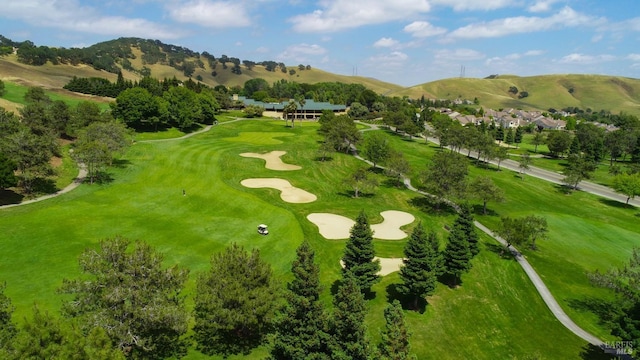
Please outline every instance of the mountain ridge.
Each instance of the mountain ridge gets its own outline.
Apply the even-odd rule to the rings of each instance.
[[[126,79],[137,80],[146,74],[160,79],[175,77],[182,81],[191,78],[210,86],[242,87],[247,80],[261,77],[271,84],[278,81],[289,81],[301,83],[336,82],[359,83],[381,95],[415,98],[460,99],[473,100],[477,98],[480,105],[489,108],[516,108],[530,110],[562,109],[569,107],[595,111],[624,112],[640,115],[640,80],[628,77],[588,74],[558,74],[527,76],[510,75],[492,75],[486,78],[448,78],[407,87],[367,77],[341,75],[306,65],[289,65],[274,61],[255,62],[222,55],[217,57],[206,52],[199,53],[178,45],[165,44],[157,40],[134,38],[121,38],[98,43],[82,49],[71,49],[37,46],[29,41],[15,42],[0,35],[0,78],[53,89],[60,89],[73,77],[100,77],[115,81],[120,71]]]

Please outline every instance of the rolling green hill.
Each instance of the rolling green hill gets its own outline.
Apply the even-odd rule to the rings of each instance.
[[[502,108],[513,108],[546,110],[550,108],[561,109],[567,107],[577,107],[584,109],[590,108],[595,111],[606,110],[616,113],[621,111],[640,115],[640,80],[631,78],[596,75],[551,75],[522,77],[510,75],[502,75],[492,79],[457,78],[445,79],[414,86],[392,94],[417,98],[424,96],[428,98],[451,99],[462,98],[471,100],[477,97],[482,106],[495,109]],[[528,96],[522,99],[508,91],[513,85],[521,92],[527,92]]]
[[[38,47],[32,44],[9,42],[11,46],[21,47],[19,53],[0,56],[0,79],[30,86],[41,86],[51,89],[60,89],[73,77],[100,77],[115,81],[117,71],[122,71],[125,78],[132,80],[140,79],[142,73],[147,73],[156,78],[170,78],[187,79],[185,68],[192,67],[191,77],[211,86],[224,85],[229,87],[242,86],[248,79],[263,78],[270,84],[282,80],[313,84],[321,82],[359,83],[379,94],[412,98],[469,99],[477,98],[485,108],[513,108],[543,110],[575,107],[597,111],[604,110],[615,113],[624,112],[640,115],[640,80],[631,78],[596,75],[552,75],[521,77],[513,75],[501,75],[483,79],[471,78],[450,78],[405,88],[399,85],[364,77],[340,75],[308,66],[278,63],[271,61],[254,62],[226,56],[216,57],[206,52],[201,54],[179,46],[165,44],[156,40],[133,38],[121,38],[100,43],[81,49],[73,49]],[[520,91],[515,94],[508,91],[512,86]],[[527,97],[519,98],[524,92],[528,93]],[[0,38],[4,43],[11,40]],[[232,71],[236,62],[236,71]]]

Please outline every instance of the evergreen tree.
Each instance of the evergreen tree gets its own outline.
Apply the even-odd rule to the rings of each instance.
[[[501,125],[496,128],[495,139],[499,141],[500,142],[504,140],[504,127]]]
[[[342,359],[365,360],[371,358],[372,350],[367,334],[365,323],[366,310],[366,302],[353,274],[347,272],[334,298],[334,313],[332,319],[332,326],[331,357],[334,359]]]
[[[432,260],[433,264],[432,267],[437,277],[439,277],[446,273],[446,268],[445,261],[443,253],[440,249],[440,242],[435,232],[430,231],[427,236],[427,241],[432,250]]]
[[[186,344],[183,337],[188,327],[188,314],[184,306],[184,298],[181,293],[188,276],[188,270],[177,267],[164,268],[164,257],[147,244],[139,241],[129,252],[130,241],[120,237],[101,242],[99,250],[88,249],[79,257],[79,263],[85,275],[76,280],[63,280],[62,292],[73,295],[64,305],[63,313],[78,320],[84,332],[88,332],[96,326],[102,327],[116,347],[128,356],[136,358],[162,358],[183,355],[186,350]]]
[[[381,336],[381,341],[378,347],[381,360],[403,360],[410,359],[410,345],[409,341],[410,335],[405,323],[404,316],[400,302],[394,299],[394,302],[386,307],[384,311],[385,322],[385,327],[382,331]]]
[[[375,252],[373,242],[373,232],[370,227],[366,214],[362,210],[356,220],[356,222],[350,231],[350,237],[346,245],[345,252],[342,259],[344,265],[343,272],[351,272],[355,277],[356,281],[363,292],[368,292],[372,286],[380,280],[377,274],[380,270],[380,265],[379,260],[374,260],[375,256]]]
[[[194,331],[199,350],[208,355],[218,354],[226,356],[233,354],[247,354],[254,348],[263,342],[272,325],[275,304],[277,300],[277,293],[270,265],[261,259],[259,251],[255,249],[250,253],[234,243],[223,252],[213,255],[211,259],[211,269],[198,279],[195,300],[195,322]]]
[[[507,131],[505,139],[505,142],[510,145],[511,144],[514,142],[514,133],[512,128],[509,128]]]
[[[463,204],[461,207],[460,212],[453,225],[454,228],[459,228],[465,236],[465,238],[469,245],[469,249],[471,252],[472,256],[478,255],[479,251],[479,244],[478,246],[479,237],[474,224],[474,220],[469,205]]]
[[[412,298],[412,306],[417,311],[419,299],[432,294],[435,289],[437,277],[434,267],[435,263],[432,245],[428,242],[427,235],[421,223],[414,228],[409,240],[404,249],[405,260],[403,260],[404,266],[401,268],[400,275],[402,282],[397,288],[399,293]]]
[[[523,137],[524,129],[522,126],[518,126],[516,129],[514,138],[514,142],[515,142],[517,147],[522,141]]]
[[[291,359],[328,359],[328,345],[329,337],[327,332],[328,324],[328,319],[320,299],[321,287],[319,277],[319,267],[315,263],[315,253],[308,242],[304,241],[297,249],[297,257],[292,266],[292,271],[294,278],[288,285],[288,291],[286,295],[286,303],[276,320],[275,326],[276,332],[273,338],[273,346],[271,350],[271,358],[276,360]]]
[[[2,284],[0,287],[0,356],[4,350],[9,349],[12,340],[16,333],[16,329],[15,325],[12,320],[12,317],[14,309],[11,303],[11,301],[4,293],[5,287],[6,289],[6,284]]]
[[[55,318],[47,312],[42,311],[37,307],[33,308],[33,318],[25,320],[19,331],[12,340],[11,348],[4,352],[0,349],[0,355],[3,359],[10,360],[35,359],[88,359],[111,360],[124,360],[125,356],[118,349],[114,348],[104,329],[95,326],[88,334],[84,334],[81,329],[68,322]]]
[[[449,234],[447,245],[444,252],[446,271],[446,273],[454,277],[454,286],[460,278],[461,274],[467,272],[471,267],[470,261],[473,256],[470,249],[466,234],[461,226],[453,226]]]

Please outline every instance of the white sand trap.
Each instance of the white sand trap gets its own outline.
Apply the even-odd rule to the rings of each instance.
[[[413,222],[415,218],[412,214],[400,211],[390,210],[379,213],[384,219],[383,223],[371,225],[371,228],[374,232],[374,237],[379,239],[396,240],[404,239],[407,235],[404,231],[400,230],[400,227],[407,225]]]
[[[400,269],[403,265],[403,258],[384,258],[374,257],[374,261],[376,259],[380,260],[381,270],[377,274],[381,276],[384,276],[397,271],[400,271]],[[344,269],[344,264],[342,260],[340,260],[340,264]]]
[[[309,203],[317,200],[317,196],[299,188],[293,187],[287,180],[276,178],[255,178],[253,179],[246,179],[241,181],[241,184],[246,187],[253,188],[273,188],[281,191],[281,197],[283,201],[291,203]]]
[[[327,239],[333,240],[349,238],[351,229],[356,222],[344,216],[328,213],[311,213],[306,218],[317,226],[318,226],[320,234]],[[408,236],[404,231],[400,230],[400,227],[411,223],[415,220],[414,216],[406,212],[390,210],[380,213],[384,220],[381,224],[370,225],[374,233],[373,237],[377,239],[388,240],[398,240],[406,238]]]
[[[350,230],[356,222],[344,216],[328,213],[311,213],[306,218],[317,226],[318,226],[320,234],[327,239],[333,240],[350,238]]]
[[[273,151],[264,154],[254,153],[241,153],[240,156],[244,157],[264,159],[266,163],[265,167],[270,170],[287,171],[298,170],[303,168],[297,165],[287,164],[282,161],[280,157],[286,154],[286,151]]]

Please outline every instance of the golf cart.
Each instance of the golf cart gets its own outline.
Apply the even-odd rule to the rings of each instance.
[[[267,225],[261,224],[259,224],[257,229],[259,234],[264,235],[268,235],[269,232],[267,228]]]

